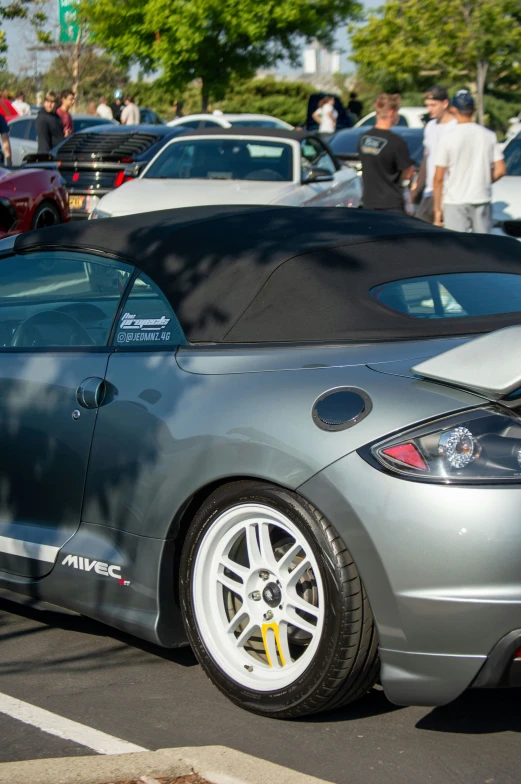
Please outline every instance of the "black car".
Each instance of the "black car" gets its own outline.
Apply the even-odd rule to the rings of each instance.
[[[71,219],[86,219],[104,195],[128,180],[137,177],[146,164],[152,159],[161,148],[173,138],[189,130],[181,126],[171,127],[160,125],[123,126],[110,124],[75,133],[55,148],[50,154],[30,156],[32,166],[35,162],[40,167],[58,167],[68,189]]]
[[[361,168],[360,160],[358,150],[358,143],[361,136],[371,131],[367,126],[359,126],[359,127],[341,130],[334,134],[329,140],[329,145],[335,156],[343,162],[349,163],[353,165],[357,168]],[[403,138],[406,142],[408,146],[409,152],[418,169],[420,165],[423,157],[423,134],[424,132],[422,128],[412,128],[401,126],[394,126],[392,131]]]
[[[158,125],[162,125],[166,122],[159,116],[155,110],[149,108],[145,108],[139,107],[140,113],[140,120],[141,124]]]

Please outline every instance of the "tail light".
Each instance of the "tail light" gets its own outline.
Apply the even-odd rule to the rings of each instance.
[[[125,174],[124,170],[120,170],[116,175],[115,179],[113,184],[114,188],[120,187],[125,181]]]
[[[475,409],[430,422],[361,451],[362,456],[371,458],[394,474],[427,482],[466,484],[479,483],[521,483],[521,418],[511,411],[494,406]]]

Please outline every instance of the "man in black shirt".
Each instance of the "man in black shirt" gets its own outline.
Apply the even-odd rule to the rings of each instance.
[[[43,106],[37,116],[35,123],[38,145],[37,153],[48,153],[65,138],[62,123],[60,118],[56,113],[56,95],[49,91],[45,96]]]
[[[376,122],[373,128],[362,135],[358,144],[358,150],[362,167],[362,176],[364,193],[363,197],[364,207],[371,209],[405,212],[405,207],[402,180],[411,179],[414,171],[414,162],[410,156],[406,141],[390,130],[398,121],[401,96],[382,93],[375,102]]]

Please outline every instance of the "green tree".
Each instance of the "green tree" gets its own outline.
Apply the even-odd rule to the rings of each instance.
[[[127,64],[137,62],[148,72],[161,71],[163,80],[169,83],[174,91],[182,89],[191,81],[200,78],[202,85],[202,109],[206,110],[209,100],[220,100],[232,82],[252,76],[259,67],[270,67],[286,57],[294,64],[298,59],[300,45],[303,39],[317,38],[326,45],[333,44],[333,35],[338,26],[360,14],[361,5],[356,0],[82,0],[82,12],[88,21],[94,41],[118,56]]]
[[[38,41],[45,42],[48,40],[48,34],[45,28],[47,17],[43,9],[47,0],[11,0],[11,2],[0,2],[0,26],[4,20],[12,20],[19,19],[28,20],[35,31]],[[0,28],[0,69],[5,69],[7,65],[7,60],[6,55],[8,48],[5,31]]]
[[[484,92],[488,81],[493,82],[495,86],[521,73],[521,0],[389,0],[382,8],[369,15],[365,25],[357,29],[351,28],[353,53],[352,58],[358,65],[362,76],[373,82],[380,83],[384,89],[408,89],[417,85],[422,76],[439,81],[462,79],[474,87],[477,97],[478,112],[480,123],[484,118]]]

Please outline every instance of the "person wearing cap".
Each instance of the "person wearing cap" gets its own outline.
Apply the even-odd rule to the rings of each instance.
[[[495,133],[479,125],[474,121],[475,105],[473,97],[468,90],[459,90],[453,100],[457,122],[451,132],[446,134],[439,139],[435,158],[434,191],[434,223],[456,231],[472,231],[478,233],[491,233],[491,211],[492,183],[504,176],[506,172],[503,155],[498,145]]]
[[[410,190],[412,201],[423,190],[421,201],[415,215],[418,218],[432,224],[434,220],[433,187],[436,151],[439,139],[456,125],[457,121],[450,110],[449,95],[444,87],[436,85],[427,90],[424,97],[424,103],[431,119],[425,126],[423,138],[424,157],[417,178]]]

